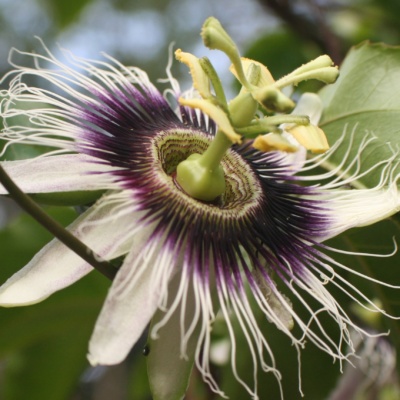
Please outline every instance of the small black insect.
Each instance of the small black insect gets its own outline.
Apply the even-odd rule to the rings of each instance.
[[[148,356],[150,352],[150,348],[149,345],[146,344],[143,349],[142,352],[142,353],[144,356]]]

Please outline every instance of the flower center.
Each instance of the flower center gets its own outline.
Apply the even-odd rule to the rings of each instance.
[[[205,202],[195,199],[187,194],[177,183],[175,178],[177,166],[192,154],[203,154],[209,146],[214,136],[198,131],[184,130],[176,130],[170,131],[162,132],[153,139],[152,146],[154,164],[153,169],[157,176],[158,182],[164,186],[169,193],[178,199],[189,202],[197,207],[235,211],[235,213],[239,213],[252,206],[259,204],[259,200],[262,195],[262,190],[258,179],[249,165],[235,149],[229,149],[224,156],[221,162],[225,177],[225,191],[214,202]]]
[[[266,116],[262,118],[256,113],[260,105],[269,112],[283,114],[293,110],[295,103],[280,90],[287,86],[296,85],[303,80],[318,79],[327,83],[334,82],[338,76],[338,69],[332,66],[333,62],[328,56],[322,56],[302,66],[280,80],[275,81],[266,67],[260,63],[240,57],[238,48],[217,19],[210,17],[204,23],[201,33],[206,48],[222,50],[229,58],[232,63],[231,70],[242,86],[237,96],[228,102],[219,77],[211,63],[206,57],[199,59],[192,54],[183,52],[179,49],[175,52],[176,58],[188,66],[193,80],[193,86],[201,97],[180,97],[179,102],[181,106],[197,109],[214,121],[218,128],[215,137],[205,152],[189,154],[176,168],[176,180],[184,191],[193,198],[204,201],[214,201],[225,192],[225,178],[221,160],[228,149],[234,144],[242,143],[243,137],[254,138],[258,133],[269,137],[262,136],[253,145],[260,151],[297,151],[296,147],[283,136],[279,134],[278,124],[291,123],[308,126],[311,122],[307,116],[294,116],[278,115]],[[325,152],[329,147],[322,129],[311,129],[313,139],[309,140],[309,128],[294,131],[298,137],[307,139],[299,142],[308,149],[319,152]]]

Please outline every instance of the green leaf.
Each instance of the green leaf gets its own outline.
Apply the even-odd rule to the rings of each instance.
[[[79,377],[87,365],[86,356],[88,339],[101,303],[101,299],[94,301],[86,296],[70,296],[68,290],[64,294],[56,296],[37,306],[18,309],[1,310],[2,328],[0,335],[0,353],[5,362],[6,381],[4,386],[5,398],[12,400],[19,400],[26,399],[29,393],[29,398],[33,400],[64,400],[75,389]],[[77,294],[75,288],[71,291]]]
[[[341,162],[347,149],[350,149],[350,154],[342,170],[359,155],[362,162],[360,172],[366,171],[383,161],[395,156],[400,144],[400,60],[400,47],[394,47],[381,44],[372,44],[365,42],[353,48],[349,53],[343,63],[338,81],[333,85],[327,86],[320,92],[325,108],[320,125],[327,134],[328,139],[332,144],[346,132],[342,146],[333,155],[329,160],[334,168]],[[391,219],[362,229],[350,230],[331,241],[335,247],[352,252],[360,252],[384,254],[392,251],[391,236],[399,236],[400,227],[398,215]],[[395,285],[399,284],[398,273],[399,253],[390,258],[353,257],[351,261],[345,256],[336,253],[335,258],[355,270],[371,278]],[[346,278],[371,299],[378,299],[389,314],[398,317],[400,313],[400,294],[399,290],[389,288],[360,278],[348,273]],[[381,317],[382,331],[391,331],[389,338],[400,355],[400,325],[397,320]],[[378,183],[382,172],[382,165],[358,180],[361,185],[372,188]],[[361,154],[359,150],[362,141],[369,138],[375,138]],[[354,138],[351,143],[352,133]]]
[[[363,151],[361,171],[365,171],[382,161],[388,159],[393,156],[393,151],[400,143],[400,81],[400,47],[392,47],[382,44],[372,44],[365,42],[353,48],[346,57],[340,70],[340,76],[337,82],[324,88],[320,93],[324,106],[324,112],[320,125],[324,129],[331,144],[337,140],[346,132],[344,143],[340,148],[329,160],[334,167],[339,164],[351,142],[351,133],[354,132],[354,141],[351,145],[350,156],[345,165],[346,166],[357,156],[361,143],[367,136],[377,138]],[[381,168],[376,169],[359,180],[364,186],[371,187],[376,185],[379,180]]]
[[[87,344],[96,318],[104,298],[109,282],[100,275],[93,273],[75,284],[53,295],[45,301],[34,306],[15,308],[0,308],[0,358],[2,362],[2,383],[0,387],[0,397],[12,400],[20,400],[28,398],[32,400],[61,400],[69,398],[75,390],[80,375],[88,364],[86,360]],[[27,215],[22,214],[0,232],[0,282],[3,282],[26,263],[52,236]],[[63,225],[69,224],[77,214],[70,208],[53,207],[46,210]],[[53,268],[57,268],[56,261]]]
[[[31,217],[22,213],[10,222],[4,229],[0,230],[0,252],[1,256],[0,263],[0,282],[3,282],[26,263],[27,263],[34,254],[53,237],[46,229],[41,226]],[[45,209],[51,216],[64,225],[67,225],[75,219],[77,214],[72,208],[60,207],[49,207]]]
[[[81,0],[77,1],[63,0],[56,0],[58,1],[50,0],[45,0],[47,7],[52,11],[55,21],[60,28],[65,28],[72,23],[77,20],[80,14],[83,10],[92,0]]]
[[[336,260],[371,279],[371,280],[364,279],[351,273],[341,273],[345,278],[369,298],[374,301],[378,300],[381,304],[383,309],[390,315],[396,318],[400,318],[400,284],[399,271],[400,255],[397,251],[393,256],[386,258],[367,256],[352,256],[340,254],[333,255]],[[400,233],[400,217],[399,213],[391,218],[361,229],[352,229],[328,242],[332,247],[352,252],[382,255],[392,253],[394,248],[392,238],[398,238]],[[379,325],[378,332],[389,332],[387,339],[396,348],[397,358],[397,371],[400,372],[400,320],[377,314]],[[384,282],[398,287],[391,288],[372,281],[373,280]],[[369,328],[375,329],[376,322],[372,325],[365,319],[359,323],[369,325]],[[346,309],[354,311],[354,303],[348,303]],[[344,300],[348,302],[349,298]]]
[[[300,389],[302,390],[307,400],[320,400],[326,398],[338,375],[340,366],[333,362],[332,358],[311,343],[307,343],[299,358],[295,348],[290,339],[270,322],[255,303],[254,308],[256,320],[274,355],[276,366],[282,376],[281,382],[284,399],[302,399]],[[254,367],[248,344],[248,340],[245,336],[240,325],[233,315],[232,319],[236,342],[236,349],[235,360],[239,376],[252,388],[254,378],[253,373]],[[215,376],[220,379],[221,388],[231,400],[239,400],[251,398],[238,381],[234,375],[229,361],[223,366],[213,367]],[[281,392],[277,378],[272,371],[266,372],[259,367],[257,377],[257,383],[259,399],[281,399]],[[324,329],[331,334],[337,330],[336,324],[327,318],[324,322]],[[316,379],[317,370],[319,365],[323,365],[324,373],[324,379]],[[307,313],[302,314],[301,306],[294,309],[305,322]],[[265,351],[264,356],[267,362],[273,364]],[[294,332],[299,338],[301,335],[300,330]],[[295,297],[290,295],[290,300],[295,302]]]

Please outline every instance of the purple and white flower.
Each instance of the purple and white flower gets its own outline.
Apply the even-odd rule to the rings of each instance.
[[[211,326],[218,313],[225,322],[230,336],[230,355],[233,372],[251,395],[257,398],[257,372],[259,368],[273,373],[280,379],[273,353],[254,315],[255,307],[261,309],[270,322],[287,335],[298,352],[307,340],[339,360],[347,359],[347,344],[351,343],[350,328],[363,333],[329,291],[329,287],[338,288],[359,303],[372,310],[385,313],[340,274],[354,271],[325,254],[322,242],[350,228],[367,225],[393,214],[400,205],[392,159],[383,161],[382,181],[373,189],[348,189],[359,173],[351,175],[340,166],[323,174],[315,172],[342,143],[336,143],[330,151],[308,160],[277,151],[265,153],[253,148],[250,141],[232,146],[222,160],[227,188],[218,201],[204,202],[188,196],[175,181],[176,166],[191,154],[205,152],[216,131],[216,124],[202,113],[175,103],[182,94],[176,81],[170,76],[171,89],[163,96],[141,69],[124,66],[110,57],[105,61],[88,61],[64,51],[67,62],[62,63],[45,48],[45,55],[16,52],[31,67],[12,62],[14,69],[2,80],[9,82],[9,89],[2,92],[1,111],[4,127],[1,139],[6,142],[5,149],[18,143],[45,146],[51,150],[36,158],[2,162],[3,167],[25,193],[105,192],[68,229],[105,260],[126,257],[112,284],[90,341],[88,358],[92,364],[113,364],[122,362],[156,313],[150,332],[151,337],[163,341],[163,329],[174,320],[175,337],[181,357],[193,355],[197,367],[213,390],[223,395],[210,373],[209,359]],[[94,269],[57,240],[53,240],[0,288],[0,305],[7,307],[34,304],[85,276]],[[239,323],[248,342],[248,351],[254,362],[254,382],[243,382],[236,368],[236,342],[233,319]],[[322,324],[322,315],[329,315],[336,323],[341,334],[338,341],[328,335]],[[299,105],[312,104],[309,114],[320,114],[317,96],[304,96]],[[290,329],[296,324],[302,333],[299,338]],[[299,317],[299,308],[309,314],[307,321]],[[368,146],[373,137],[366,137],[363,146]],[[312,298],[318,306],[313,308],[307,298]],[[25,82],[41,82],[36,87]],[[358,158],[352,164],[357,172]]]

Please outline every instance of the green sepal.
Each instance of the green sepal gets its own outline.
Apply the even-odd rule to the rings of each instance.
[[[104,190],[96,190],[92,191],[83,191],[67,192],[45,193],[40,193],[28,194],[35,202],[45,205],[64,206],[75,206],[89,204],[94,202],[100,198],[105,192]]]
[[[157,339],[153,338],[151,334],[155,326],[165,315],[164,311],[158,310],[152,320],[149,332],[149,336],[146,348],[147,356],[147,365],[149,381],[152,394],[154,400],[182,400],[187,390],[194,362],[196,349],[198,342],[199,324],[194,330],[188,341],[184,359],[181,354],[181,341],[182,341],[180,328],[181,320],[181,304],[175,311],[164,326],[160,328]],[[185,315],[189,324],[195,313],[195,300],[192,288],[189,288],[186,298],[184,299]],[[178,290],[179,280],[176,276],[168,289],[174,292]],[[171,293],[171,300],[175,296]]]

